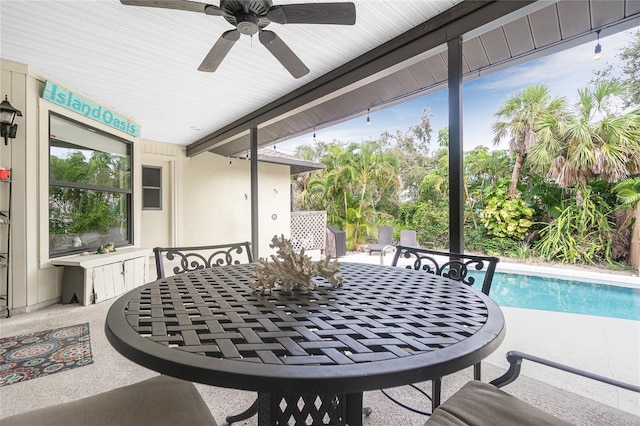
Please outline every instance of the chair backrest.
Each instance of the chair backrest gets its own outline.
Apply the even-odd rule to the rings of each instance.
[[[397,267],[401,258],[406,259],[410,259],[410,263],[405,268],[426,271],[424,272],[440,275],[454,280],[459,281],[471,286],[475,283],[475,278],[469,274],[472,269],[478,271],[485,271],[483,283],[481,291],[485,294],[489,295],[493,277],[499,259],[496,257],[454,253],[397,245],[395,254],[392,265]]]
[[[250,242],[240,242],[227,244],[203,246],[181,247],[155,247],[153,250],[155,256],[157,279],[165,278],[165,269],[171,269],[173,275],[217,266],[234,264],[249,263],[254,262]]]
[[[379,230],[378,237],[378,239],[377,244],[393,245],[393,227],[389,226],[382,226]]]
[[[409,247],[419,247],[419,245],[417,241],[417,234],[415,230],[401,230],[400,233],[400,240],[399,245]]]

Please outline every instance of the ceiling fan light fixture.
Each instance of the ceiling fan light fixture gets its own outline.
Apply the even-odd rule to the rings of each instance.
[[[242,34],[249,35],[253,35],[257,33],[259,29],[258,20],[256,16],[252,14],[241,14],[236,16],[237,22],[236,27],[238,31]]]

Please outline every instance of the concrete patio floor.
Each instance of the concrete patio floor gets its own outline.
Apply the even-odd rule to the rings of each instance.
[[[640,321],[635,321],[503,307],[507,328],[507,335],[501,347],[483,362],[483,380],[490,380],[502,374],[507,365],[504,356],[508,350],[519,350],[635,384],[640,384]],[[0,388],[0,419],[13,414],[80,398],[139,381],[158,374],[127,360],[114,350],[107,341],[103,329],[107,310],[116,298],[94,305],[88,306],[56,304],[33,312],[0,319],[0,337],[89,322],[94,360],[94,364]],[[503,389],[563,419],[578,425],[640,425],[640,395],[525,362],[521,378]],[[391,403],[378,391],[371,391],[364,394],[365,405],[374,407],[373,415],[365,419],[365,425],[422,425],[427,418],[411,413]],[[239,412],[248,406],[255,397],[254,393],[201,385],[197,385],[218,423],[223,425],[225,416]],[[472,368],[443,378],[443,401],[472,377]],[[401,395],[405,402],[421,408],[428,408],[428,402],[407,392],[404,386],[396,395]],[[237,425],[256,425],[258,420],[253,418]],[[379,261],[379,256],[370,256],[372,262]],[[420,386],[428,389],[430,384],[424,382]],[[350,258],[357,262],[365,259]]]

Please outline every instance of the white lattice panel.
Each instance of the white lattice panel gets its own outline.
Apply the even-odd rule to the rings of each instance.
[[[325,250],[326,211],[301,211],[299,212],[291,212],[291,239],[295,250],[299,250],[303,248],[306,250]]]

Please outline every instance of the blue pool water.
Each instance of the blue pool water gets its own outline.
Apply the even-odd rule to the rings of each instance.
[[[640,320],[640,289],[551,278],[496,272],[491,287],[490,296],[499,306],[525,308],[617,318],[635,320]],[[479,276],[476,280],[475,288],[479,287],[478,282],[483,279]]]

